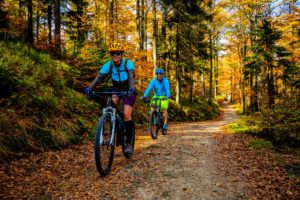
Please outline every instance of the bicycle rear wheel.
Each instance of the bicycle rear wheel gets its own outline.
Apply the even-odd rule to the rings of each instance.
[[[151,112],[149,122],[149,129],[151,136],[153,139],[157,139],[158,132],[159,128],[159,121],[158,117],[157,112]]]
[[[112,129],[111,114],[109,113],[105,113],[100,119],[97,128],[96,132],[95,149],[95,156],[96,166],[99,173],[103,176],[107,175],[109,172],[111,168],[113,160],[114,154],[114,143],[110,144],[112,142],[110,142],[112,138]]]

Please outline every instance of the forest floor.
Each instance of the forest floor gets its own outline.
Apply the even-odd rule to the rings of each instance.
[[[222,115],[214,120],[202,122],[184,123],[171,123],[168,135],[159,135],[157,140],[152,140],[145,127],[139,128],[137,133],[135,153],[131,159],[125,159],[119,147],[116,151],[111,173],[105,177],[100,177],[96,169],[94,161],[93,143],[87,143],[83,145],[78,145],[59,151],[44,152],[39,154],[33,154],[28,158],[24,158],[0,165],[0,199],[129,199],[147,199],[151,200],[158,199],[170,199],[174,200],[189,199],[227,199],[300,199],[300,179],[287,175],[284,165],[288,163],[293,164],[300,161],[290,156],[276,153],[272,150],[256,150],[249,146],[250,136],[226,133],[225,125],[239,119],[231,105],[224,105]]]

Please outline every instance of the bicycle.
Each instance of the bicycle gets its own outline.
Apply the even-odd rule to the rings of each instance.
[[[126,131],[122,112],[119,111],[112,101],[112,94],[115,94],[122,98],[128,93],[124,91],[114,92],[116,91],[105,91],[103,92],[93,92],[93,97],[99,97],[108,96],[107,100],[106,107],[104,107],[102,111],[102,115],[99,120],[96,131],[95,146],[94,145],[96,167],[99,173],[103,176],[107,175],[110,172],[114,156],[114,152],[115,144],[118,146],[122,146],[123,153],[126,158],[129,158],[133,155],[124,153],[125,144],[126,138],[125,129]],[[134,150],[135,136],[135,128],[133,125],[131,144]],[[122,111],[124,104],[122,100]]]
[[[160,108],[161,108],[161,98],[152,98],[153,103],[151,103],[152,110],[151,111],[149,117],[149,129],[151,136],[153,139],[157,139],[158,134],[159,130],[161,130],[163,135],[166,135],[168,131],[163,129],[164,121],[164,117],[162,112]],[[145,102],[149,102],[151,101],[148,97],[145,101]],[[157,101],[159,101],[159,104],[157,104]]]

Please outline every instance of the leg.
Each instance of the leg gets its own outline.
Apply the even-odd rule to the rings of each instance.
[[[117,105],[119,101],[119,97],[115,94],[112,95],[112,100],[115,105]]]
[[[131,113],[132,115],[132,107],[129,105],[124,105],[124,114],[123,118],[124,117],[126,133],[127,141],[125,142],[130,143],[132,139],[133,120],[132,119]]]
[[[133,133],[134,123],[132,119],[132,113],[133,105],[135,101],[137,95],[133,95],[135,96],[128,96],[124,97],[123,102],[124,102],[123,113],[124,120],[125,124],[125,128],[126,132],[125,131],[126,137],[126,141],[124,142],[128,143],[125,145],[124,153],[127,154],[132,154],[133,152]]]
[[[167,111],[169,103],[169,100],[162,100],[162,103],[161,108],[163,113],[164,119],[164,124],[163,129],[167,130],[168,128],[168,111]]]
[[[164,124],[168,124],[168,111],[166,110],[161,111],[163,112],[164,120]]]

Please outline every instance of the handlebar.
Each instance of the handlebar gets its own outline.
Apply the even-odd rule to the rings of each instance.
[[[151,98],[153,99],[149,98],[146,98],[142,100],[146,103],[152,102],[150,101],[152,100],[156,101],[161,100],[159,101],[164,100],[168,99],[166,98],[161,98],[155,97],[157,98]]]
[[[125,96],[127,95],[127,91],[109,91],[97,92],[93,91],[92,96],[99,97],[112,95],[114,94],[120,97]]]

